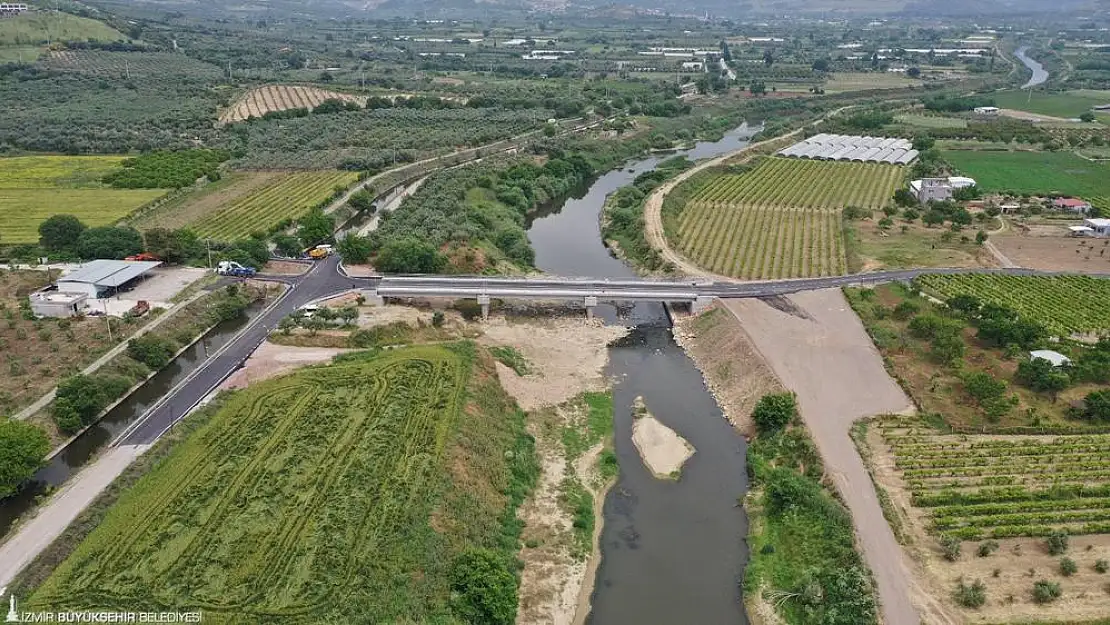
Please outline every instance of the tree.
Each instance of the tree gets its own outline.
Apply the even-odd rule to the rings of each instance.
[[[922,220],[925,225],[930,227],[943,224],[945,220],[945,214],[939,211],[930,209],[926,212],[922,218]]]
[[[3,418],[0,422],[0,500],[12,494],[44,464],[43,460],[50,448],[49,440],[45,432],[38,427],[26,422]]]
[[[1063,594],[1059,583],[1052,582],[1045,580],[1040,580],[1034,583],[1032,594],[1034,602],[1041,604],[1045,604],[1053,602]]]
[[[782,429],[798,416],[796,397],[793,393],[779,393],[766,395],[761,398],[753,411],[752,417],[760,434],[768,434],[776,432]]]
[[[283,233],[279,233],[270,238],[274,244],[275,250],[279,255],[287,257],[299,257],[302,252],[303,246],[301,242],[297,237]]]
[[[439,273],[446,264],[446,259],[433,244],[410,238],[404,238],[387,242],[379,252],[374,264],[380,271],[392,273]]]
[[[962,338],[957,334],[939,334],[933,338],[930,344],[932,356],[939,362],[944,363],[952,363],[962,358],[966,351],[966,345]]]
[[[457,556],[450,566],[451,609],[463,620],[474,625],[508,625],[514,622],[517,610],[517,581],[505,560],[492,551],[484,549],[472,549]]]
[[[158,370],[168,364],[175,351],[176,345],[168,339],[148,333],[142,336],[129,340],[127,347],[127,353],[133,359],[144,364],[152,370]]]
[[[902,188],[895,191],[893,197],[894,200],[897,205],[905,207],[914,207],[918,205],[918,199],[907,189]]]
[[[1079,415],[1082,418],[1102,423],[1110,423],[1110,390],[1101,390],[1088,393],[1084,399],[1084,405],[1082,411]]]
[[[979,230],[976,234],[975,240],[978,245],[983,245],[988,239],[988,235],[984,230]]]
[[[51,216],[40,224],[38,230],[40,237],[39,242],[40,246],[49,251],[73,251],[82,233],[86,230],[86,227],[76,216],[65,214]]]
[[[928,135],[915,135],[912,140],[912,147],[920,152],[924,152],[934,147],[935,143],[935,139]]]
[[[969,394],[980,404],[986,404],[1003,396],[1007,389],[1006,381],[997,379],[985,371],[973,371],[964,374],[962,377],[965,388]]]
[[[722,58],[727,62],[732,62],[732,56],[730,48],[727,41],[723,40],[720,42],[720,46],[722,53]]]
[[[77,254],[84,259],[122,259],[128,256],[140,253],[143,249],[143,242],[142,235],[135,229],[128,227],[120,227],[106,226],[86,229],[77,240]]]
[[[950,298],[946,301],[946,305],[952,310],[956,311],[967,317],[971,317],[978,314],[982,306],[981,300],[973,295],[967,294],[959,294]]]
[[[766,94],[767,90],[765,81],[761,80],[753,80],[750,85],[749,90],[752,95],[762,95]]]
[[[315,245],[327,242],[332,240],[335,227],[334,220],[331,216],[325,214],[322,209],[316,208],[311,211],[298,222],[298,236],[305,245]]]
[[[336,249],[345,264],[364,264],[368,261],[373,249],[368,237],[361,236],[351,233],[338,240],[336,245]]]
[[[1086,111],[1079,116],[1079,118],[1082,122],[1091,123],[1096,121],[1096,117],[1092,111]]]
[[[185,229],[177,230],[171,230],[164,228],[152,228],[143,234],[145,251],[154,255],[168,263],[175,264],[180,264],[199,251],[199,241],[194,232]]]
[[[348,205],[354,210],[359,213],[372,212],[374,208],[373,204],[374,198],[372,194],[366,189],[361,189],[351,195],[348,201]]]
[[[907,77],[915,79],[920,78],[921,74],[921,68],[914,66],[907,69]]]
[[[270,260],[271,254],[268,246],[265,240],[252,237],[235,242],[235,246],[243,250],[249,254],[252,260],[251,266],[257,268],[261,268]]]
[[[954,596],[955,601],[964,608],[976,609],[982,607],[986,602],[986,588],[982,581],[976,580],[969,586],[962,578],[958,580]]]
[[[1046,548],[1049,554],[1053,556],[1061,555],[1067,551],[1069,542],[1069,536],[1065,531],[1058,530],[1052,532],[1046,539]]]
[[[1042,358],[1031,358],[1031,359],[1020,362],[1014,377],[1015,381],[1037,392],[1049,393],[1055,402],[1058,393],[1070,386],[1071,380],[1067,372],[1059,369],[1051,362]]]
[[[812,67],[813,70],[819,72],[828,72],[830,68],[830,62],[828,58],[823,58],[817,60],[813,62]]]
[[[765,65],[769,67],[772,66],[775,61],[773,50],[768,49],[764,51],[763,57],[763,61]]]

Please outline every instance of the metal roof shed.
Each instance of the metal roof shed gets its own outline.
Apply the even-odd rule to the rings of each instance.
[[[80,268],[69,274],[61,277],[57,282],[59,291],[68,292],[85,293],[92,297],[98,297],[100,293],[113,289],[117,289],[148,272],[163,263],[155,261],[138,261],[96,260],[85,264]]]

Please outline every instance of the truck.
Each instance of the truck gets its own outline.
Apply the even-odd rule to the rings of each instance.
[[[308,250],[307,254],[311,259],[316,260],[322,259],[328,257],[334,249],[331,245],[318,245]]]
[[[234,261],[220,261],[217,266],[216,272],[220,275],[239,277],[250,277],[256,275],[256,270],[250,267],[246,267]]]
[[[125,261],[161,261],[162,259],[156,255],[148,252],[143,252],[138,254],[125,257]]]
[[[134,307],[132,307],[127,313],[132,317],[140,317],[146,314],[150,309],[149,301],[139,300]]]

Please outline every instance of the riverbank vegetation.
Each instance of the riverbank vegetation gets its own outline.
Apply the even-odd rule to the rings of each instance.
[[[205,610],[228,618],[265,612],[272,622],[299,623],[356,614],[379,622],[401,618],[505,624],[515,620],[517,584],[515,557],[520,529],[515,510],[533,485],[537,470],[532,439],[524,433],[524,415],[499,387],[490,357],[471,343],[342,355],[334,364],[304,370],[225,397],[220,409],[200,417],[204,422],[122,496],[56,570],[41,565],[23,578],[24,590],[36,589],[25,604],[45,609],[142,606],[187,609],[203,597],[221,595],[220,607]],[[281,471],[262,471],[251,459],[263,449],[287,451],[268,455]],[[188,528],[169,546],[156,537],[171,524]],[[243,507],[233,501],[249,491],[269,504]],[[292,535],[308,552],[281,548]],[[308,498],[309,505],[288,505],[293,491]],[[231,596],[221,580],[239,579]],[[250,528],[247,538],[233,528]]]
[[[619,189],[608,197],[604,206],[601,232],[607,246],[627,262],[651,272],[655,271],[672,272],[674,268],[664,260],[659,252],[648,243],[645,232],[644,213],[644,204],[653,191],[663,183],[694,165],[684,156],[663,160],[651,171],[639,175],[632,184]]]
[[[749,609],[761,600],[788,624],[860,624],[877,623],[875,592],[870,574],[855,547],[855,538],[851,516],[823,481],[823,466],[817,451],[800,422],[794,396],[788,393],[766,395],[757,404],[752,416],[759,433],[748,449],[747,456],[752,489],[745,500],[749,518],[748,544],[752,554],[745,573],[744,586],[746,593],[759,595],[748,599]]]

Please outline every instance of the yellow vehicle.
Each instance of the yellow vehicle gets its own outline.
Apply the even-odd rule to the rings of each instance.
[[[328,257],[332,251],[332,247],[329,245],[321,245],[313,248],[308,252],[308,256],[313,259],[316,260],[322,259]]]

